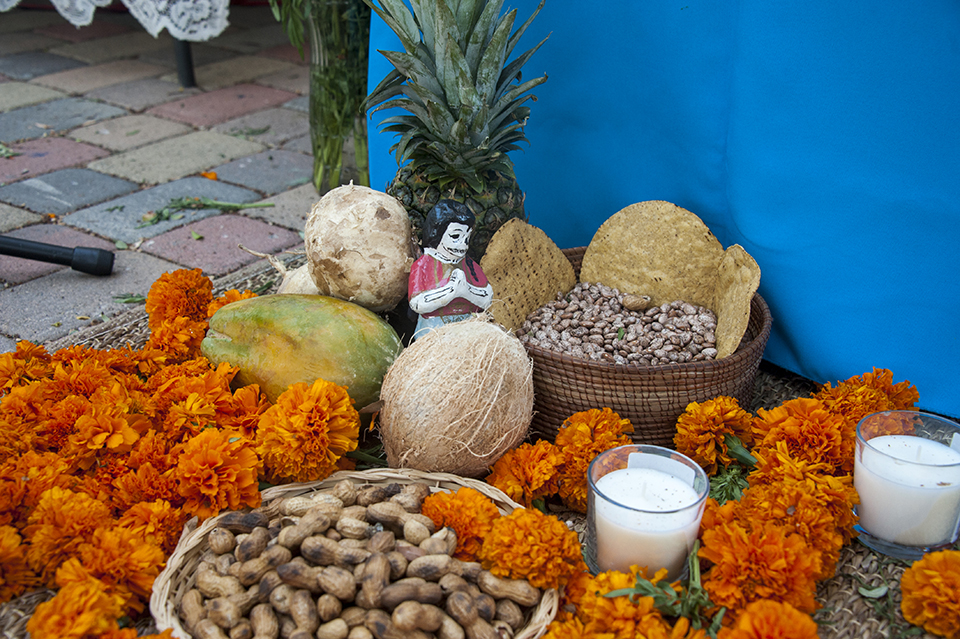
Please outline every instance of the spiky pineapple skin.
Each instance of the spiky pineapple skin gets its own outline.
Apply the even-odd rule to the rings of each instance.
[[[524,209],[524,195],[516,179],[497,172],[489,172],[485,175],[487,188],[481,193],[473,192],[464,182],[453,182],[443,187],[429,181],[419,172],[407,166],[400,168],[386,191],[401,202],[410,216],[413,232],[418,243],[422,241],[422,227],[426,216],[436,203],[442,199],[450,199],[465,203],[476,216],[476,224],[468,253],[471,258],[479,262],[485,251],[490,239],[502,225],[511,219],[516,218],[527,221]]]

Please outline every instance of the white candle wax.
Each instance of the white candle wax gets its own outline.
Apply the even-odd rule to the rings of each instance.
[[[960,505],[960,452],[938,442],[915,436],[895,435],[871,438],[855,458],[854,482],[861,502],[857,510],[861,526],[872,535],[883,540],[907,546],[935,546],[952,541],[957,530]]]
[[[627,571],[631,565],[646,566],[650,577],[658,568],[668,568],[670,580],[679,577],[689,553],[697,537],[700,520],[700,510],[696,505],[699,499],[697,492],[687,483],[665,472],[648,468],[628,468],[614,471],[596,481],[597,493],[594,500],[597,555],[597,564],[601,571],[614,570]]]

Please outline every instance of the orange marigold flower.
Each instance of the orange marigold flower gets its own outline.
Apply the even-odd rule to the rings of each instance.
[[[92,408],[90,412],[79,417],[75,425],[75,433],[68,437],[68,444],[61,453],[67,458],[72,458],[79,467],[85,470],[93,465],[99,451],[104,450],[119,453],[128,453],[140,435],[128,419],[121,406],[102,404],[91,404]]]
[[[140,535],[148,542],[159,547],[165,555],[170,555],[178,543],[189,516],[179,508],[174,507],[166,500],[157,500],[150,502],[140,502],[130,507],[118,520],[118,527],[127,528]]]
[[[44,347],[23,340],[16,343],[16,351],[0,354],[0,398],[4,395],[8,389],[48,377],[51,370],[51,359]]]
[[[198,322],[205,322],[207,318],[206,310],[213,298],[211,280],[203,275],[201,269],[181,269],[176,271],[165,273],[152,284],[147,297],[145,308],[148,315],[148,325],[152,332],[166,321],[182,318]]]
[[[173,629],[169,628],[157,634],[152,634],[138,635],[137,627],[127,627],[108,631],[99,635],[98,639],[173,639]]]
[[[623,589],[631,589],[635,586],[637,575],[645,575],[644,571],[633,565],[629,572],[611,571],[603,572],[593,577],[585,584],[579,584],[583,591],[576,603],[576,617],[584,623],[587,631],[599,633],[611,633],[618,639],[632,639],[638,636],[645,636],[645,632],[663,624],[662,614],[656,609],[653,597],[641,596],[632,599],[627,596],[607,597],[606,594]],[[665,578],[666,570],[658,572],[651,581],[656,583]]]
[[[534,501],[557,493],[558,468],[562,459],[559,449],[547,440],[540,440],[535,444],[525,443],[505,453],[493,466],[486,482],[502,491],[512,499],[528,508],[532,507]]]
[[[815,396],[831,411],[842,415],[854,424],[870,413],[894,410],[914,410],[919,399],[919,392],[908,380],[893,384],[893,374],[890,370],[873,368],[872,372],[850,378],[834,387],[827,382]]]
[[[81,545],[87,541],[98,527],[112,523],[111,511],[108,505],[83,493],[77,493],[54,486],[42,494],[36,507],[30,515],[24,533],[25,538],[29,543],[27,558],[31,568],[39,574],[43,583],[52,585],[57,567],[68,558],[78,556]]]
[[[732,627],[723,627],[718,634],[718,639],[815,639],[819,636],[817,623],[807,614],[796,609],[788,603],[765,599],[750,602],[741,613]]]
[[[125,512],[143,502],[151,502],[160,500],[172,502],[179,507],[184,501],[178,490],[176,479],[172,473],[165,472],[168,468],[158,469],[148,462],[115,478],[111,486],[106,487],[111,502],[118,511]]]
[[[109,528],[98,528],[93,534],[89,543],[83,544],[80,549],[80,562],[89,573],[107,585],[107,592],[124,601],[124,612],[142,612],[151,594],[153,582],[164,565],[165,559],[163,551],[156,545],[147,540],[142,531],[118,526]]]
[[[246,506],[256,507],[260,505],[260,495],[257,479],[258,458],[250,442],[229,435],[215,428],[208,428],[178,447],[179,459],[173,473],[178,483],[180,495],[185,498],[183,509],[203,519],[217,514],[224,509],[236,510]]]
[[[801,535],[794,533],[774,522],[746,520],[739,519],[703,530],[699,556],[712,564],[701,581],[715,605],[727,607],[730,618],[735,618],[749,602],[769,598],[789,603],[802,611],[812,613],[818,608],[815,598],[816,576],[822,569],[819,555],[813,552]]]
[[[741,408],[736,398],[725,396],[719,396],[701,403],[691,402],[677,421],[677,433],[673,439],[676,449],[694,460],[711,476],[717,473],[718,462],[726,466],[733,462],[728,453],[728,449],[725,439],[726,435],[736,436],[748,449],[752,442],[751,426],[753,417]]]
[[[75,487],[78,480],[70,474],[70,464],[57,453],[28,451],[20,457],[8,459],[0,468],[0,524],[12,524],[20,528],[26,525],[28,517],[39,502],[42,494],[52,487],[67,489]]]
[[[782,486],[793,483],[799,484],[804,492],[811,496],[828,509],[834,518],[837,532],[841,534],[845,545],[858,535],[854,529],[858,519],[852,508],[859,503],[859,497],[853,485],[853,475],[832,476],[828,474],[832,469],[828,464],[818,463],[792,457],[789,453],[785,442],[778,442],[775,449],[757,452],[758,462],[756,468],[748,477],[748,481],[751,486],[761,485]]]
[[[260,417],[271,405],[265,394],[260,389],[259,385],[252,384],[237,389],[233,395],[233,400],[229,412],[225,414],[218,413],[218,423],[226,430],[231,430],[250,440],[255,440],[257,427]]]
[[[906,620],[910,623],[922,627],[925,631],[936,635],[953,638],[960,637],[960,552],[955,549],[929,553],[911,565],[903,574],[901,580],[901,590],[902,596],[901,609]]]
[[[83,639],[119,629],[117,620],[121,613],[121,609],[115,598],[106,593],[106,588],[103,584],[97,585],[97,579],[81,583],[71,583],[61,587],[52,599],[37,606],[25,628],[33,639]]]
[[[16,529],[11,526],[0,526],[0,603],[6,602],[13,598],[22,594],[38,585],[38,579],[35,573],[28,567],[26,555],[26,547],[22,544],[22,540]]]
[[[311,386],[305,383],[293,384],[277,398],[276,404],[265,411],[259,419],[256,438],[257,452],[262,459],[266,478],[272,483],[316,481],[325,478],[337,469],[337,461],[348,452],[356,449],[359,435],[359,416],[345,387],[318,378]]]
[[[572,577],[585,569],[577,533],[569,528],[557,518],[535,509],[522,508],[494,521],[490,532],[483,541],[479,556],[484,568],[490,570],[494,575],[516,579],[525,579],[536,588],[558,588],[563,585]]]
[[[149,351],[157,350],[165,354],[168,362],[174,363],[195,358],[199,354],[200,344],[205,336],[208,324],[205,320],[201,322],[185,317],[178,317],[164,320],[155,327],[151,327],[151,335],[144,348]]]
[[[710,505],[711,514],[701,522],[704,530],[711,527],[738,519],[742,521],[764,521],[777,523],[787,530],[798,533],[804,538],[812,552],[820,555],[821,569],[814,577],[818,580],[827,579],[834,575],[840,552],[844,544],[844,537],[838,529],[836,519],[820,494],[810,494],[807,490],[813,488],[816,492],[816,486],[793,482],[784,482],[777,484],[760,484],[751,486],[744,492],[740,501],[728,501],[718,509],[714,501]]]
[[[578,412],[568,418],[558,433],[555,442],[564,457],[558,480],[559,494],[568,508],[585,514],[587,505],[587,488],[586,471],[591,461],[600,453],[606,450],[631,443],[633,441],[623,433],[633,432],[633,427],[628,419],[623,419],[609,408],[604,408]]]
[[[440,491],[428,496],[423,502],[421,512],[432,520],[438,529],[449,527],[456,531],[457,545],[454,556],[465,561],[476,561],[484,539],[489,533],[493,524],[501,515],[493,501],[475,489],[467,487],[461,487],[454,493]]]
[[[831,468],[830,474],[852,474],[855,439],[855,429],[840,415],[832,413],[819,400],[811,398],[799,398],[790,400],[771,410],[759,409],[753,427],[755,444],[754,455],[765,449],[774,448],[777,442],[785,442],[789,452],[793,457],[826,464]]]
[[[245,299],[255,298],[258,295],[247,289],[242,293],[236,289],[232,289],[227,291],[222,295],[211,301],[207,308],[207,318],[211,317],[221,308],[231,303]]]
[[[588,628],[582,621],[574,617],[562,620],[556,620],[550,623],[542,639],[615,639],[617,634],[610,632],[598,632]]]

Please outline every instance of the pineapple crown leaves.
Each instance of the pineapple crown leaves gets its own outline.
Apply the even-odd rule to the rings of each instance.
[[[466,181],[472,187],[483,184],[483,173],[492,170],[513,176],[513,166],[506,153],[520,148],[518,144],[526,141],[522,131],[531,110],[522,103],[537,99],[527,92],[546,81],[547,75],[522,82],[521,69],[547,38],[505,65],[523,34],[543,7],[543,1],[526,21],[515,29],[516,9],[500,16],[503,0],[410,0],[411,11],[402,0],[364,0],[398,36],[404,51],[381,51],[394,68],[366,98],[363,108],[371,113],[385,109],[400,108],[409,114],[384,118],[382,130],[399,134],[399,140],[391,147],[400,165],[412,160],[428,173]]]

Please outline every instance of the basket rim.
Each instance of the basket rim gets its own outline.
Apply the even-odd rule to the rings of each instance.
[[[506,514],[523,507],[498,489],[482,481],[446,473],[429,473],[412,469],[383,468],[360,471],[339,471],[321,480],[274,486],[261,492],[262,504],[259,509],[269,512],[281,499],[306,493],[328,490],[341,480],[347,479],[359,484],[406,483],[430,483],[432,491],[450,490],[444,484],[452,484],[477,489],[493,501],[502,512],[507,509]],[[149,604],[149,610],[160,632],[169,628],[179,639],[191,639],[192,635],[183,628],[178,611],[177,593],[173,587],[175,579],[182,576],[178,570],[188,561],[199,561],[199,554],[191,555],[216,526],[219,519],[229,511],[225,511],[200,523],[196,517],[187,522],[177,546],[168,558],[166,565],[155,580]],[[543,635],[558,612],[559,596],[557,589],[543,589],[539,604],[531,609],[528,622],[516,632],[513,639],[537,639]]]
[[[695,370],[710,370],[722,367],[733,367],[739,365],[743,360],[753,358],[757,349],[764,350],[772,329],[772,316],[768,305],[759,293],[755,293],[751,301],[751,315],[755,303],[758,308],[762,322],[760,332],[750,340],[746,346],[719,360],[707,360],[696,362],[673,362],[666,364],[648,365],[644,366],[586,359],[524,343],[525,349],[533,356],[543,359],[557,361],[564,365],[582,367],[598,371],[627,372],[634,373],[685,372]]]

